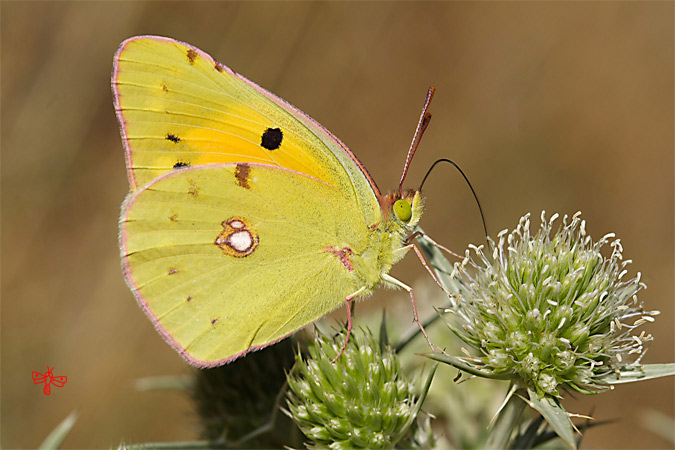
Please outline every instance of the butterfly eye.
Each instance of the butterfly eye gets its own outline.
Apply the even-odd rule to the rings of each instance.
[[[410,204],[407,200],[399,199],[394,203],[393,207],[394,213],[397,219],[405,223],[407,223],[411,219],[412,213],[412,209]]]

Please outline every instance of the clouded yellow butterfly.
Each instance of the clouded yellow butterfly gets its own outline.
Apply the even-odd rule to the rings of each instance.
[[[202,367],[217,366],[274,343],[351,300],[369,296],[380,284],[411,289],[387,274],[409,249],[405,242],[424,209],[420,192],[400,190],[384,197],[360,162],[342,142],[303,112],[214,60],[211,56],[190,45],[165,37],[141,36],[124,41],[115,55],[112,82],[115,106],[124,145],[130,192],[121,208],[120,243],[124,275],[136,299],[162,336],[190,363]],[[425,111],[432,93],[431,89],[411,151],[430,117]]]

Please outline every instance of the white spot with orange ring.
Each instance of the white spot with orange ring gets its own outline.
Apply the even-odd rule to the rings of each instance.
[[[253,253],[259,244],[259,235],[247,219],[240,217],[232,217],[222,222],[223,230],[216,238],[214,243],[228,256],[241,257],[245,257]]]

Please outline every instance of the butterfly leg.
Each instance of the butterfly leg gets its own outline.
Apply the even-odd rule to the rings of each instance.
[[[354,293],[346,297],[345,300],[347,308],[348,317],[347,334],[343,345],[340,351],[336,357],[332,360],[333,364],[343,353],[348,343],[352,328],[352,318],[350,301],[360,294],[365,291],[366,287],[362,287]]]
[[[456,253],[444,246],[438,243],[432,239],[426,234],[422,232],[422,238],[423,238],[433,245],[448,253],[449,254],[454,256],[463,261],[464,257]]]
[[[433,272],[429,266],[418,248],[413,244],[409,244],[402,248],[407,251],[408,249],[413,248],[416,254],[420,260],[422,264],[429,273],[438,286],[445,292],[448,293],[444,287]],[[422,232],[417,232],[410,237],[408,241],[412,238],[416,237],[416,235],[422,235]]]
[[[406,290],[410,295],[412,303],[414,315],[414,321],[417,323],[431,348],[433,352],[436,350],[434,346],[431,342],[419,318],[413,292],[413,289],[397,279],[392,277],[387,274],[383,274],[382,277],[383,280],[402,288]]]
[[[422,231],[417,230],[405,241],[409,243],[415,238],[419,236],[427,241],[434,246],[461,260],[464,258],[464,257],[452,251],[446,247],[440,244],[435,241]]]
[[[432,278],[441,289],[445,292],[447,292],[446,290],[427,263],[418,247],[413,244],[411,244],[414,250],[421,262],[425,268],[430,274]]]

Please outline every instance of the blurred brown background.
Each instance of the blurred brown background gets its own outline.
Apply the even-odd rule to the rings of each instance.
[[[122,149],[108,84],[113,55],[121,40],[136,34],[160,34],[189,42],[311,114],[349,145],[386,192],[396,185],[428,84],[438,89],[431,110],[434,117],[412,166],[408,185],[415,186],[435,159],[449,156],[462,166],[480,196],[492,234],[514,225],[524,212],[582,212],[595,239],[613,230],[621,238],[633,272],[640,270],[649,288],[639,296],[649,307],[663,311],[656,323],[646,329],[656,337],[645,363],[674,361],[674,287],[673,2],[294,3],[70,2],[3,2],[1,6],[2,122],[2,296],[1,423],[3,448],[33,448],[73,409],[80,417],[63,448],[108,448],[119,443],[194,439],[195,424],[187,400],[179,394],[135,392],[132,381],[142,376],[189,373],[189,368],[151,327],[122,280],[117,244],[118,210],[127,190]],[[593,404],[595,417],[620,421],[590,431],[584,442],[587,448],[669,448],[670,444],[641,427],[640,418],[649,408],[673,416],[674,380],[668,379],[618,387],[614,392],[566,403],[571,411],[587,414]],[[482,234],[476,206],[463,180],[446,166],[433,175],[425,189],[429,203],[421,225],[437,240],[461,253],[469,242],[480,243]],[[49,364],[69,382],[46,397],[31,379],[31,370],[44,372]],[[370,308],[388,307],[410,315],[404,295],[379,292],[368,304]],[[392,273],[410,284],[428,277],[411,254]]]

